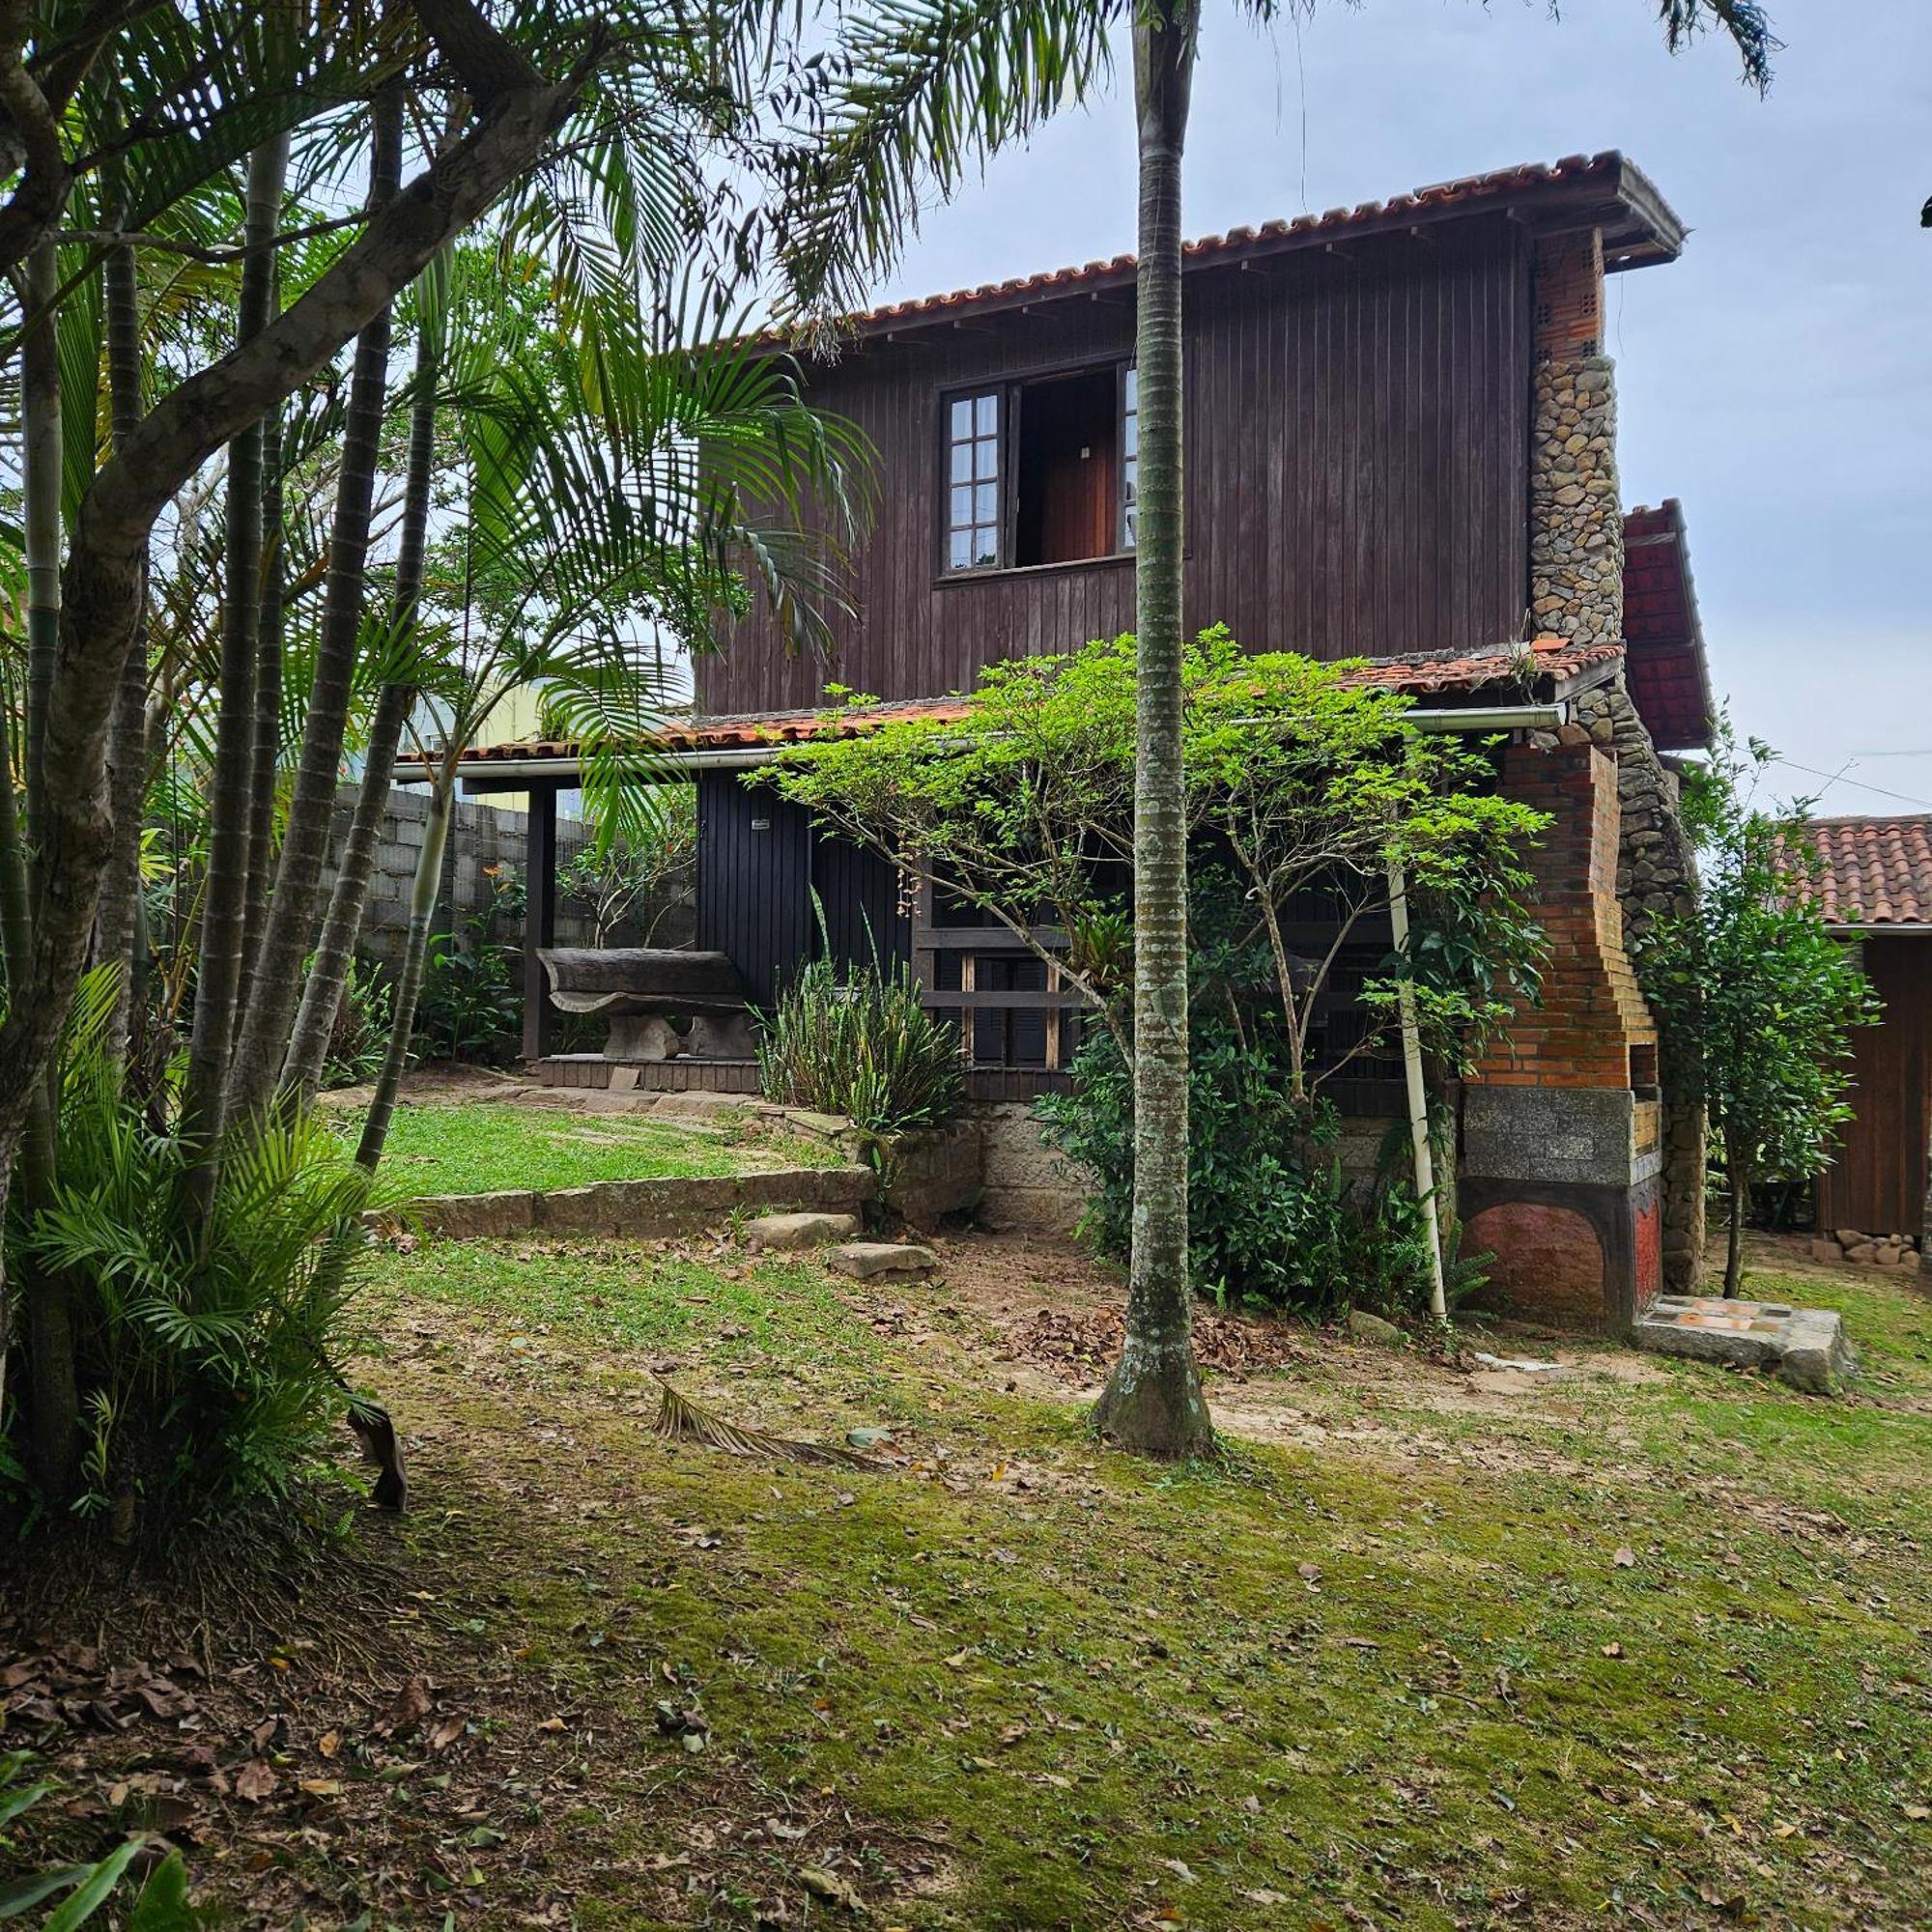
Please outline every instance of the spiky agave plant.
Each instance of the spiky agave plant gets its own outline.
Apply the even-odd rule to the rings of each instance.
[[[60,1178],[39,1211],[15,1216],[8,1231],[10,1264],[65,1283],[72,1303],[88,1434],[80,1512],[110,1515],[117,1532],[131,1533],[141,1504],[169,1520],[213,1515],[250,1499],[288,1500],[324,1458],[330,1434],[354,1406],[340,1363],[356,1270],[340,1265],[340,1249],[359,1235],[359,1214],[375,1202],[375,1184],[314,1113],[291,1108],[219,1149],[219,1179],[203,1216],[182,1214],[190,1164],[208,1152],[154,1128],[139,1102],[127,1096],[105,1045],[116,987],[112,968],[86,979],[63,1037]]]

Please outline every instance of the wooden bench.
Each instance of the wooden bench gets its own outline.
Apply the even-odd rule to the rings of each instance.
[[[612,1061],[662,1061],[679,1057],[734,1060],[754,1059],[748,992],[733,961],[724,952],[671,949],[605,949],[553,948],[538,952],[547,976],[552,1004],[563,1013],[606,1015],[611,1025],[603,1055]]]

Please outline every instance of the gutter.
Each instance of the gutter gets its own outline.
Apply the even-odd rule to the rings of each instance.
[[[1424,733],[1484,734],[1523,729],[1553,730],[1569,720],[1570,708],[1566,700],[1546,704],[1478,707],[1412,707],[1403,714],[1406,721]],[[517,790],[535,779],[573,783],[581,775],[581,759],[566,755],[550,757],[467,759],[458,764],[457,774],[469,795],[491,790]],[[805,739],[780,744],[662,752],[662,763],[678,771],[745,770],[764,765]],[[412,782],[399,768],[395,782]]]

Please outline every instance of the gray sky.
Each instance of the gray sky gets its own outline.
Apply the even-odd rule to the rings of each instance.
[[[1537,0],[1366,0],[1360,10],[1324,0],[1313,21],[1252,33],[1229,5],[1209,5],[1187,156],[1188,234],[1362,201],[1518,162],[1619,147],[1648,172],[1692,232],[1680,262],[1612,278],[1607,345],[1619,363],[1621,477],[1627,504],[1682,498],[1715,682],[1742,730],[1766,738],[1796,764],[1848,776],[1826,790],[1822,811],[1932,810],[1932,238],[1917,221],[1932,185],[1932,5],[1915,0],[1769,0],[1784,50],[1768,99],[1742,87],[1730,43],[1709,37],[1673,61],[1664,51],[1653,0],[1565,0],[1559,22]],[[1132,133],[1123,65],[1109,98],[996,163],[983,185],[933,213],[882,299],[945,290],[1129,250],[1135,238]],[[1792,769],[1785,790],[1817,790],[1825,781]]]

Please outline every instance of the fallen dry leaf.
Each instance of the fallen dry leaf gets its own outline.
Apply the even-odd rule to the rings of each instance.
[[[272,1768],[264,1760],[257,1758],[249,1761],[235,1777],[235,1794],[251,1803],[257,1803],[270,1796],[277,1787],[278,1780]]]

